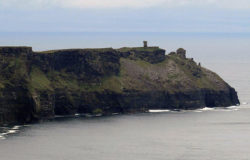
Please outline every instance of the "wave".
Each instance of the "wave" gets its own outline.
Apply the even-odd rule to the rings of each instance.
[[[22,126],[15,126],[11,129],[13,130],[17,130]]]
[[[9,134],[13,134],[17,132],[17,130],[8,130],[7,134],[8,133]]]
[[[231,107],[227,107],[227,109],[234,109],[238,107],[239,106],[229,106]]]
[[[198,109],[198,111],[225,111],[229,112],[230,111],[235,111],[239,110],[240,107],[238,106],[232,106],[228,107],[214,107],[216,108],[205,107],[201,109]]]
[[[176,111],[172,110],[149,110],[150,113],[157,113],[172,112],[182,113],[185,112],[192,112],[201,113],[205,111],[235,111],[239,110],[239,106],[232,106],[228,107],[217,107],[213,108],[209,107],[205,107],[200,109],[192,110],[180,110]]]
[[[194,110],[194,112],[199,113],[204,112],[201,110]]]
[[[215,108],[205,107],[201,109],[198,110],[203,111],[208,111],[215,110]]]
[[[242,105],[248,105],[248,102],[242,102]]]
[[[19,131],[22,126],[21,126],[15,125],[17,126],[9,127],[2,127],[3,129],[2,133],[0,133],[0,140],[2,140],[6,139],[8,135],[18,133],[16,132],[20,132]],[[22,125],[25,126],[27,125]]]
[[[159,113],[166,112],[170,112],[170,110],[149,110],[150,113]]]

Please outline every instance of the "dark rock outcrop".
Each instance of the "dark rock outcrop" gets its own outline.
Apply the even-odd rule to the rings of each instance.
[[[0,52],[1,54],[10,55],[14,55],[14,56],[22,54],[28,54],[32,53],[32,47],[0,47]]]
[[[127,47],[119,49],[118,48],[118,52],[120,52],[121,57],[128,58],[135,60],[142,60],[153,64],[161,62],[165,60],[165,50],[161,49],[158,47],[146,47],[140,48],[142,47],[134,48],[125,48]]]
[[[176,52],[176,54],[180,56],[182,58],[186,58],[186,50],[182,48],[179,48]]]
[[[192,60],[186,58],[186,50],[180,49],[165,56],[165,50],[155,47],[128,48],[114,49],[110,48],[102,49],[78,49],[60,50],[41,52],[33,52],[31,47],[0,47],[0,124],[7,123],[23,123],[46,118],[52,118],[56,115],[73,115],[77,113],[104,114],[147,111],[149,109],[194,109],[209,106],[207,107],[229,106],[239,104],[239,102],[236,91],[225,82],[216,74],[198,65]]]

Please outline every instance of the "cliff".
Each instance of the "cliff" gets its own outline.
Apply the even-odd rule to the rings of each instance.
[[[23,123],[46,118],[52,118],[56,115],[72,115],[76,113],[104,114],[136,112],[145,111],[149,109],[194,109],[204,107],[210,107],[229,106],[239,104],[239,102],[236,91],[225,82],[215,73],[198,65],[191,59],[186,58],[186,50],[180,49],[165,56],[165,50],[155,47],[146,47],[114,49],[110,48],[100,49],[79,49],[57,50],[42,52],[33,52],[31,47],[0,47],[0,124],[7,123]]]

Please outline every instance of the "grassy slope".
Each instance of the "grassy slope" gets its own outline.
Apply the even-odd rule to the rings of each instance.
[[[133,48],[129,47],[124,47],[117,50],[121,52],[136,51],[134,52],[138,51],[142,51],[151,52],[159,50],[159,47],[145,47],[147,48],[143,47],[131,47]]]
[[[181,58],[176,55],[168,56],[166,60],[160,63],[156,64],[151,64],[147,62],[139,60],[133,60],[122,58],[120,59],[121,65],[120,75],[111,77],[105,79],[101,87],[103,88],[110,89],[117,92],[121,92],[123,88],[124,89],[131,89],[140,91],[161,90],[172,92],[190,91],[198,89],[227,90],[227,84],[216,74],[204,68],[200,67],[194,62],[190,60]]]
[[[25,65],[26,61],[26,60],[22,58],[12,57],[0,57],[4,59],[2,60],[0,72],[1,72],[0,77],[0,88],[3,89],[8,86],[10,86],[23,85],[24,83],[28,78],[27,70],[27,66]]]
[[[170,92],[185,91],[206,88],[216,90],[223,90],[227,88],[225,82],[216,74],[204,68],[197,66],[196,63],[188,59],[183,59],[175,55],[169,55],[162,63],[153,64],[140,60],[132,60],[124,58],[120,59],[121,66],[119,75],[115,76],[105,77],[102,78],[99,83],[95,83],[91,84],[78,81],[78,77],[69,73],[50,71],[52,72],[45,73],[38,68],[40,67],[33,66],[29,76],[27,73],[27,68],[23,59],[19,58],[10,58],[6,67],[1,69],[1,73],[7,75],[7,77],[0,76],[0,89],[5,87],[6,84],[12,84],[14,80],[16,82],[22,79],[28,82],[28,86],[31,92],[44,90],[51,91],[57,88],[60,89],[64,89],[70,91],[100,91],[109,90],[117,92],[122,92],[123,89],[130,89],[142,91],[155,90],[166,90]],[[125,51],[131,50],[131,48],[123,48],[119,50]],[[135,48],[135,50],[141,50],[144,48]],[[155,47],[149,48],[154,50],[158,48]],[[194,71],[198,73],[198,75],[194,75]]]
[[[104,77],[100,82],[101,83],[88,84],[77,81],[77,77],[74,75],[68,75],[65,73],[49,73],[50,80],[40,71],[38,71],[35,67],[32,72],[32,76],[31,80],[33,88],[40,89],[44,89],[52,90],[52,88],[58,88],[70,90],[91,91],[97,91],[110,90],[116,92],[122,92],[123,89],[131,89],[140,91],[159,90],[166,90],[170,92],[191,91],[191,90],[200,89],[224,90],[226,88],[226,84],[219,76],[212,72],[206,69],[201,68],[194,63],[186,59],[182,59],[177,56],[172,56],[168,57],[165,61],[157,64],[151,64],[147,62],[139,60],[133,60],[122,58],[120,59],[121,65],[120,74],[117,76]],[[199,72],[198,76],[193,75],[192,69]]]

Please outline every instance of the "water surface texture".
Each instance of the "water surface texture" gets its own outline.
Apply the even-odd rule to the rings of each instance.
[[[80,160],[84,159],[89,160],[216,160],[245,160],[250,158],[250,105],[247,103],[250,102],[250,36],[242,34],[175,34],[159,33],[155,34],[151,33],[114,33],[110,34],[106,33],[66,33],[62,34],[20,33],[1,33],[0,44],[5,45],[29,45],[34,47],[34,50],[41,50],[61,48],[112,47],[117,48],[125,46],[135,46],[142,45],[142,40],[148,40],[151,45],[158,45],[170,52],[178,47],[182,47],[188,50],[188,57],[193,57],[204,66],[216,72],[238,91],[242,106],[212,109],[208,108],[192,111],[171,112],[157,113],[146,113],[130,115],[118,115],[107,117],[83,118],[85,117],[65,118],[58,118],[54,121],[22,126],[1,127],[0,132],[0,160],[7,160]]]

